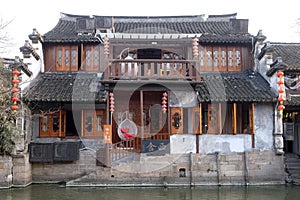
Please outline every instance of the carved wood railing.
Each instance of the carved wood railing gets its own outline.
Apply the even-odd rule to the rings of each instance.
[[[180,60],[166,60],[140,59],[130,60],[118,59],[116,60],[112,60],[110,66],[107,68],[105,76],[106,79],[183,79],[194,80],[201,75],[199,73],[196,69],[196,61]]]

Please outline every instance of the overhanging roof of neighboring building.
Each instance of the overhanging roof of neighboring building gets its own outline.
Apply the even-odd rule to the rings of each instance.
[[[288,65],[285,69],[287,71],[299,71],[300,69],[300,43],[271,43],[271,45],[273,48],[274,53],[273,54],[273,58],[276,59],[277,57],[281,57],[282,61]]]
[[[201,43],[245,43],[252,44],[251,36],[248,32],[248,20],[244,19],[236,19],[236,14],[226,15],[210,15],[205,21],[202,15],[174,16],[97,16],[73,15],[62,13],[62,16],[55,27],[44,35],[44,42],[78,42],[82,41],[87,42],[102,42],[95,37],[98,24],[102,24],[113,33],[140,34],[201,34],[199,41]],[[89,20],[85,23],[90,24],[86,32],[78,31],[79,20]],[[98,19],[103,19],[104,22],[100,23]],[[105,25],[105,19],[108,23]]]
[[[272,90],[268,82],[258,73],[251,70],[248,70],[243,72],[238,72],[202,73],[201,75],[202,79],[201,83],[196,84],[196,90],[198,93],[198,98],[200,102],[276,102],[278,96]]]
[[[70,73],[48,72],[39,74],[37,78],[30,85],[24,92],[23,99],[30,102],[34,101],[45,102],[100,102],[104,102],[105,100],[104,86],[99,82],[103,77],[103,73],[85,73],[81,72],[77,73]]]
[[[300,106],[300,95],[290,95],[290,97],[285,100],[284,103],[285,106],[289,106],[291,107],[296,106],[296,107]]]

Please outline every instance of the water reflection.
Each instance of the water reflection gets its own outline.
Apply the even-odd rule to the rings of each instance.
[[[45,184],[35,185],[32,185],[25,188],[17,188],[0,190],[0,199],[3,200],[69,200],[80,199],[91,200],[95,199],[108,200],[133,200],[137,199],[142,200],[165,200],[169,199],[176,200],[239,200],[255,200],[259,199],[268,200],[300,200],[300,186],[251,186],[247,187],[239,186],[223,186],[219,187],[215,186],[201,186],[190,189],[191,188],[110,188],[101,188],[87,187],[69,188],[61,187],[58,185],[43,185]]]

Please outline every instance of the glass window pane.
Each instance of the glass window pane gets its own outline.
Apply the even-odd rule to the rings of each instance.
[[[53,132],[57,132],[59,129],[59,116],[57,115],[53,115],[53,117],[52,128]]]
[[[102,126],[101,128],[102,122],[102,116],[98,115],[97,116],[97,132],[101,132],[102,130]]]
[[[77,51],[76,50],[72,50],[72,52],[71,63],[72,67],[76,66],[77,56]]]
[[[62,50],[61,49],[57,51],[57,64],[58,66],[62,66]]]
[[[70,50],[66,50],[65,53],[65,66],[70,66]]]
[[[93,116],[89,115],[86,115],[85,120],[85,129],[87,132],[91,132],[93,128]]]
[[[42,130],[43,132],[47,132],[48,130],[48,116],[43,116],[42,119]]]

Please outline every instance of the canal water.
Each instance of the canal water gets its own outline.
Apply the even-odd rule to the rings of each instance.
[[[68,188],[53,184],[36,184],[23,188],[0,189],[0,200],[95,200],[150,200],[225,200],[300,200],[300,186],[286,186],[282,185],[278,186],[250,186],[246,187],[242,186],[199,186],[192,188],[184,188],[180,187],[176,188],[129,188],[125,187],[121,188],[86,187],[72,187]]]

